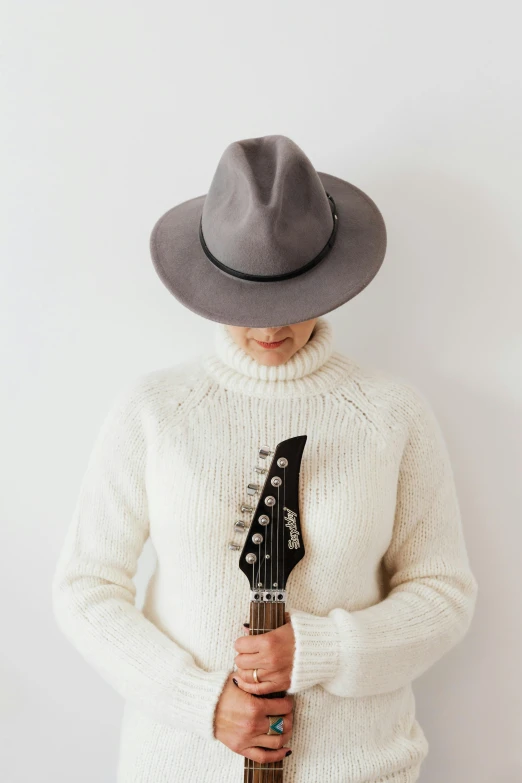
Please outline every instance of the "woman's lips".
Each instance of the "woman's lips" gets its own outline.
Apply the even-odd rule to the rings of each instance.
[[[284,339],[276,342],[269,342],[271,343],[264,342],[257,340],[256,341],[261,347],[269,349],[273,349],[276,348],[282,344],[286,339],[285,337]]]

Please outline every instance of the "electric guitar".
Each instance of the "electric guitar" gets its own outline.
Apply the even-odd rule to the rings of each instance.
[[[288,576],[305,554],[300,523],[299,506],[299,479],[302,455],[307,438],[305,434],[279,442],[274,453],[267,447],[259,448],[258,456],[265,461],[271,456],[270,467],[254,467],[257,473],[266,476],[262,488],[257,484],[248,484],[247,494],[259,497],[256,507],[242,504],[239,510],[252,515],[249,526],[239,519],[235,524],[236,529],[246,533],[247,537],[239,559],[239,567],[248,578],[250,585],[250,634],[264,633],[282,626],[285,622],[286,587]],[[244,783],[283,783],[283,761],[259,763],[245,757]],[[264,694],[263,698],[273,698],[285,696],[287,691]],[[240,548],[232,543],[232,548]]]

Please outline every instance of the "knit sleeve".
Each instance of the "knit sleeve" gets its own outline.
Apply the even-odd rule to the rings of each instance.
[[[148,432],[151,428],[146,404],[153,393],[144,383],[134,383],[121,391],[102,423],[89,458],[75,507],[56,566],[52,584],[52,599],[54,615],[60,629],[86,660],[121,696],[135,704],[157,721],[195,733],[206,739],[214,739],[214,712],[229,671],[207,671],[197,666],[191,654],[155,626],[135,605],[136,588],[134,581],[138,560],[149,534],[148,506],[145,479]]]
[[[431,406],[421,392],[410,386],[409,404],[409,430],[400,465],[392,540],[383,558],[383,564],[389,576],[389,590],[384,600],[355,612],[335,607],[325,617],[290,609],[296,644],[289,693],[295,693],[318,684],[334,695],[349,697],[370,696],[392,691],[405,685],[421,675],[465,636],[472,619],[479,587],[469,565],[453,473],[446,442]]]

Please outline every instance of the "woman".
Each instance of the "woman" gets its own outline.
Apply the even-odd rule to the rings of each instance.
[[[153,783],[194,780],[212,783],[271,780],[243,770],[268,764],[283,783],[414,783],[429,745],[416,717],[412,682],[465,636],[473,615],[478,587],[469,565],[449,455],[441,431],[427,398],[408,382],[362,366],[334,350],[332,326],[324,315],[356,295],[375,277],[384,257],[387,236],[381,214],[369,196],[342,179],[316,171],[303,151],[287,137],[274,135],[231,143],[222,155],[208,193],[174,207],[157,221],[151,236],[151,254],[160,279],[184,306],[216,323],[214,350],[197,359],[144,374],[120,393],[103,423],[91,455],[53,583],[54,610],[60,627],[85,658],[125,699],[118,774],[119,783]],[[286,624],[264,633],[247,636],[243,628],[250,592],[237,563],[251,516],[242,508],[259,449],[298,435],[308,436],[299,479],[300,520],[306,555],[288,578]],[[141,612],[135,607],[134,577],[143,545],[150,535],[158,560]],[[284,694],[271,699],[262,696],[280,691]]]

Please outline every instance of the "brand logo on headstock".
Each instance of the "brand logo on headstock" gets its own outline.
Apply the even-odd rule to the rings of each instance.
[[[299,533],[297,529],[297,513],[287,507],[283,507],[285,526],[290,530],[290,539],[287,546],[291,549],[295,549],[300,548]]]

